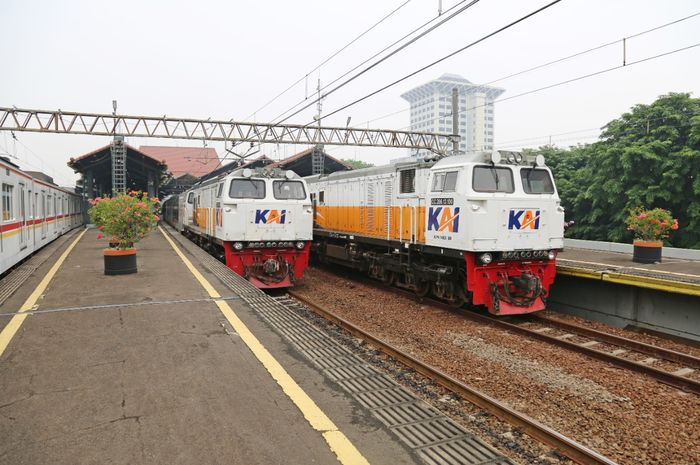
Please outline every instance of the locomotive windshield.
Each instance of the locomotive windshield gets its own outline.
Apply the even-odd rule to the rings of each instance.
[[[488,166],[475,166],[473,173],[473,181],[472,186],[474,191],[479,192],[487,192],[491,193],[495,192],[510,193],[514,193],[514,183],[511,168]]]
[[[274,198],[280,200],[305,200],[306,195],[303,183],[299,181],[273,181],[273,190]]]
[[[538,169],[524,168],[520,170],[520,174],[524,190],[528,194],[554,194],[554,188],[553,183],[549,174],[546,170]]]
[[[238,198],[261,199],[265,198],[265,180],[243,179],[234,179],[231,183],[229,191],[229,197],[234,198]]]

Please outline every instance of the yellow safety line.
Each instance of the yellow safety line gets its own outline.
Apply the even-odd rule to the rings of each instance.
[[[348,439],[293,379],[239,318],[225,300],[215,300],[216,305],[246,345],[280,386],[284,392],[299,409],[313,429],[321,433],[323,437],[340,462],[345,465],[369,465],[369,463]],[[159,229],[176,253],[194,276],[212,298],[217,298],[221,296],[176,245],[165,231],[160,226]]]
[[[614,267],[618,269],[618,271],[625,270],[633,270],[658,273],[678,276],[694,278],[700,278],[700,275],[694,274],[683,273],[675,272],[664,270],[659,270],[646,268],[621,266],[610,264],[595,262],[591,262],[579,260],[575,260],[562,258],[558,258],[557,261],[562,261],[585,264],[608,267]]]
[[[34,309],[36,303],[45,290],[52,279],[71,251],[86,232],[86,228],[70,245],[64,252],[20,308],[18,312],[25,312]],[[0,358],[12,339],[17,332],[28,315],[26,314],[18,314],[13,317],[0,333]]]
[[[673,293],[695,296],[700,296],[700,286],[696,284],[677,281],[671,281],[662,279],[623,274],[604,271],[597,271],[565,266],[557,266],[557,273],[561,275],[598,280],[631,286],[648,288]]]

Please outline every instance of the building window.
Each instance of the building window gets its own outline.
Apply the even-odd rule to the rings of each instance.
[[[8,184],[2,183],[2,220],[7,221],[14,218],[13,211],[13,186]]]
[[[411,193],[415,192],[415,169],[404,170],[400,171],[400,193]]]

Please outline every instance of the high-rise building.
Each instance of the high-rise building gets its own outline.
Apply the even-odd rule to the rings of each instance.
[[[459,110],[459,127],[457,132],[460,137],[460,152],[481,151],[492,150],[494,141],[494,100],[506,90],[500,88],[473,84],[459,75],[451,74],[444,74],[439,78],[412,89],[400,96],[410,103],[410,126],[412,131],[423,132],[436,132],[448,134],[452,134],[452,90],[455,86],[458,90]],[[418,150],[418,155],[428,154],[426,150]]]

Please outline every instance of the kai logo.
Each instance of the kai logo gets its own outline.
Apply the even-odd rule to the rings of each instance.
[[[540,223],[540,210],[520,209],[511,209],[509,214],[508,223],[508,230],[538,230]]]
[[[454,207],[454,214],[452,208],[448,207],[430,207],[428,215],[428,231],[434,230],[439,232],[441,231],[458,232],[459,226],[460,207]]]
[[[269,210],[267,209],[263,210],[257,209],[255,216],[255,224],[285,224],[286,218],[286,210],[279,211],[275,209]]]

